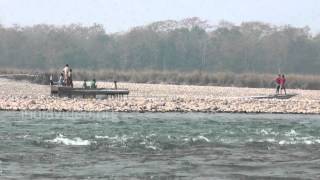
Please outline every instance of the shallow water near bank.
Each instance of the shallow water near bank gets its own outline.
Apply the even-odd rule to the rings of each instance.
[[[316,115],[231,114],[174,113],[63,113],[41,112],[0,112],[0,178],[35,179],[116,179],[135,178],[156,179],[160,177],[189,179],[214,177],[218,179],[295,179],[320,179],[320,116]]]

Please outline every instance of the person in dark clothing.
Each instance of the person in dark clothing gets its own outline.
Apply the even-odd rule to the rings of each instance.
[[[276,83],[276,94],[279,94],[280,89],[281,85],[281,75],[279,74],[275,81]]]
[[[68,79],[69,87],[70,85],[73,89],[73,84],[72,73],[72,69],[70,69],[68,73]]]

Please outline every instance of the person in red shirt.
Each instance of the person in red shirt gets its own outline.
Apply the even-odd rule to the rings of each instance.
[[[284,90],[285,95],[286,93],[286,79],[284,74],[283,74],[280,80],[280,94],[282,94],[282,90]]]
[[[276,94],[279,94],[280,89],[281,85],[281,75],[279,74],[275,81],[276,83]]]

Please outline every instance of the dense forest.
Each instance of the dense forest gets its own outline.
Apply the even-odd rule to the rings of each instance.
[[[128,70],[187,71],[195,71],[215,73],[220,72],[247,73],[278,73],[278,72],[302,74],[319,74],[320,64],[320,34],[316,35],[311,33],[309,28],[299,28],[288,26],[275,26],[259,22],[248,22],[237,25],[226,22],[222,22],[214,28],[209,30],[195,24],[187,27],[180,26],[176,28],[166,29],[160,29],[164,23],[158,22],[142,27],[138,27],[124,33],[107,34],[103,26],[97,24],[90,27],[75,24],[63,26],[37,25],[30,27],[5,27],[0,25],[0,68],[47,69],[55,69],[62,68],[66,63],[71,64],[73,68],[86,69],[110,69],[124,71]]]

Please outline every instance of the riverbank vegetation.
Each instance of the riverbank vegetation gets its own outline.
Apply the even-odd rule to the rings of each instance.
[[[64,26],[38,25],[30,27],[6,27],[0,26],[0,67],[36,69],[49,69],[60,68],[67,63],[78,69],[110,69],[121,71],[131,70],[181,71],[185,72],[202,71],[212,73],[226,72],[241,73],[276,73],[280,71],[287,74],[291,73],[298,74],[319,74],[320,64],[320,35],[311,33],[308,27],[300,28],[288,26],[276,26],[259,22],[249,22],[238,25],[222,22],[214,28],[206,29],[202,20],[191,19],[188,27],[179,27],[168,29],[162,28],[168,22],[158,22],[142,27],[134,28],[126,33],[107,34],[101,25],[95,25],[88,27],[73,24]]]
[[[320,67],[320,34],[313,34],[308,27],[276,26],[260,22],[247,22],[237,25],[227,22],[222,22],[218,25],[212,26],[197,18],[193,18],[182,21],[189,26],[181,26],[180,22],[173,23],[176,27],[167,28],[172,21],[157,22],[146,26],[134,28],[127,32],[110,34],[106,33],[104,27],[96,24],[90,27],[74,24],[62,26],[55,26],[42,24],[29,27],[22,27],[18,26],[8,27],[0,26],[0,66],[5,73],[24,72],[34,74],[47,72],[41,83],[45,83],[49,74],[58,74],[63,66],[68,63],[73,69],[75,79],[80,80],[94,78],[101,80],[113,80],[129,82],[187,84],[252,87],[274,87],[273,80],[278,72],[288,74],[288,88],[320,89],[319,71]]]

